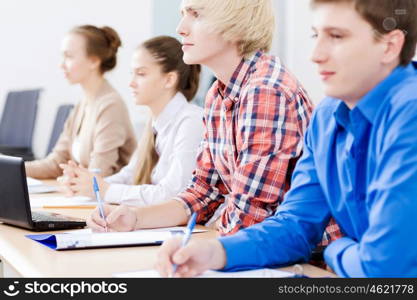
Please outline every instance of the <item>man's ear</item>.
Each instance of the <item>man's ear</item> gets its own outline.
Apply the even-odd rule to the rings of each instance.
[[[178,73],[173,71],[168,73],[165,76],[165,88],[170,89],[175,88],[177,84],[178,78]]]
[[[386,46],[383,58],[383,63],[387,63],[388,64],[393,62],[397,60],[399,60],[405,41],[405,33],[401,30],[397,29],[393,31],[392,31],[387,34],[384,35],[383,39],[385,43]]]

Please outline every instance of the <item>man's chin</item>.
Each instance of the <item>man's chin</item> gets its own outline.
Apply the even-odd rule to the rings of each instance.
[[[67,78],[67,82],[71,85],[76,85],[78,82],[75,81]]]
[[[199,64],[196,59],[188,55],[184,55],[183,58],[184,63],[189,64],[187,65]]]
[[[340,93],[340,91],[335,90],[337,89],[331,88],[326,88],[325,87],[324,92],[327,98],[328,97],[335,98],[340,99],[341,95],[342,97],[342,93]]]

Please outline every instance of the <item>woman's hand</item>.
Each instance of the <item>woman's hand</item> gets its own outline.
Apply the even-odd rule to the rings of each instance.
[[[63,174],[62,179],[58,180],[63,191],[66,195],[71,196],[87,196],[93,198],[95,197],[93,187],[93,177],[96,177],[102,199],[104,197],[109,185],[102,177],[95,174],[91,172],[83,166],[77,164],[72,161],[69,161],[68,164],[61,164],[60,166],[63,170]]]

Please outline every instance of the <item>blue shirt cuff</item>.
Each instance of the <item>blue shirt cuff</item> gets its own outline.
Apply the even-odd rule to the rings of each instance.
[[[358,251],[358,243],[351,239],[346,237],[343,237],[331,243],[326,249],[324,253],[324,257],[327,264],[335,271],[337,275],[344,277],[365,277]]]
[[[247,255],[246,251],[239,251],[242,247],[241,240],[236,234],[231,236],[226,236],[218,238],[222,245],[225,251],[226,255],[226,264],[223,270],[233,270],[243,266],[248,263],[246,259]]]

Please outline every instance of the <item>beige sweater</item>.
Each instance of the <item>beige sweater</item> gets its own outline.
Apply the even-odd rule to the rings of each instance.
[[[87,168],[100,168],[102,176],[109,176],[119,171],[122,167],[128,163],[132,154],[136,148],[136,141],[134,132],[126,106],[121,97],[106,80],[100,90],[96,98],[92,101],[83,100],[75,106],[67,120],[63,130],[52,152],[44,159],[28,162],[25,163],[27,176],[42,179],[55,178],[61,175],[62,171],[58,164],[65,163],[70,159],[74,160],[72,153],[72,144],[78,133],[80,145],[80,163]]]

